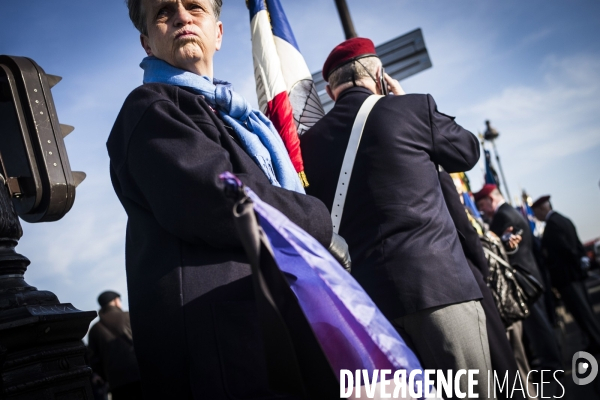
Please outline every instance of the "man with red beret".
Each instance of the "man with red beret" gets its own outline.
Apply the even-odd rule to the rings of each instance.
[[[584,271],[585,265],[589,260],[585,255],[585,251],[581,242],[578,237],[576,229],[571,220],[554,211],[550,202],[550,196],[546,195],[541,197],[532,204],[532,209],[537,219],[546,223],[542,240],[542,253],[545,265],[549,271],[553,286],[558,290],[567,309],[572,315],[583,331],[587,332],[590,342],[586,351],[593,353],[600,352],[600,324],[593,310],[584,282],[586,275]]]
[[[479,144],[475,136],[455,123],[453,118],[439,112],[431,95],[405,95],[397,81],[384,74],[373,44],[368,38],[353,38],[342,43],[331,52],[323,67],[323,75],[328,84],[326,91],[335,102],[334,108],[301,137],[301,146],[305,162],[305,170],[311,182],[307,192],[323,201],[330,210],[340,208],[336,188],[355,121],[360,109],[372,95],[385,93],[386,85],[394,95],[380,97],[366,120],[348,183],[342,217],[335,211],[332,218],[340,218],[339,233],[347,240],[353,262],[353,275],[419,356],[424,368],[446,370],[479,369],[479,398],[487,399],[487,373],[491,368],[485,316],[480,304],[481,292],[469,267],[443,196],[438,175],[439,164],[448,172],[470,170],[479,160]]]
[[[535,277],[541,283],[545,282],[536,261],[533,249],[533,236],[528,223],[520,212],[507,203],[496,185],[486,184],[480,191],[474,194],[475,200],[478,208],[489,225],[490,230],[503,239],[506,246],[510,264],[514,266],[518,265]],[[523,321],[524,341],[529,351],[530,359],[531,370],[556,370],[563,369],[559,347],[551,324],[548,317],[543,297],[542,297],[532,305],[529,316]]]

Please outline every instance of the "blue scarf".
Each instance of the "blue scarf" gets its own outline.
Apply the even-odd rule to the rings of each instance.
[[[304,189],[283,142],[277,131],[264,114],[257,110],[253,110],[250,105],[243,97],[232,90],[231,84],[215,79],[211,82],[207,76],[202,76],[176,68],[153,56],[144,58],[140,65],[144,72],[143,83],[162,83],[190,88],[202,95],[211,107],[217,110],[222,119],[233,128],[248,155],[254,160],[263,171],[272,185],[305,194]]]

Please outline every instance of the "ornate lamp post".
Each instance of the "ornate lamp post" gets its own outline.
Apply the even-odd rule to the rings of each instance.
[[[483,135],[484,139],[491,142],[502,179],[504,187],[506,190],[507,199],[506,199],[509,204],[512,204],[509,190],[502,167],[497,149],[495,144],[495,140],[499,137],[499,132],[494,128],[490,125],[490,121],[486,119],[486,130]]]
[[[29,222],[56,221],[70,211],[75,195],[75,187],[86,175],[70,170],[63,139],[73,128],[59,124],[50,90],[61,78],[47,74],[32,60],[21,57],[0,56],[0,399],[93,399],[89,381],[91,370],[86,364],[84,356],[86,349],[81,340],[88,330],[89,324],[96,316],[96,311],[80,311],[69,303],[61,303],[53,292],[38,290],[25,282],[24,274],[31,261],[14,250],[23,233],[18,216]]]

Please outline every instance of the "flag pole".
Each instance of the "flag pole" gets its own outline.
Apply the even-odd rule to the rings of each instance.
[[[355,30],[353,22],[347,5],[346,0],[335,0],[336,6],[341,20],[345,35],[346,39],[350,39],[358,36]]]

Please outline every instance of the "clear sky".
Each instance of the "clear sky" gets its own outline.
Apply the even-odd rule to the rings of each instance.
[[[407,93],[432,93],[441,111],[458,117],[456,121],[474,133],[485,130],[484,119],[490,119],[501,135],[497,143],[512,196],[518,195],[523,187],[534,197],[551,193],[555,209],[572,218],[583,241],[600,236],[600,3],[596,0],[514,0],[492,1],[464,0],[347,0],[357,32],[378,44],[421,27],[434,67],[402,82]],[[138,65],[144,55],[123,0],[31,0],[24,2],[1,0],[0,53],[31,57],[49,73],[63,76],[63,81],[52,90],[60,120],[77,128],[66,140],[72,169],[85,171],[89,176],[79,188],[73,210],[59,222],[42,224],[22,223],[25,233],[17,249],[33,261],[25,277],[31,285],[56,293],[60,300],[86,310],[97,309],[96,296],[109,288],[121,292],[127,305],[124,248],[126,216],[111,187],[105,142],[116,116],[127,94],[141,83],[142,72]],[[344,38],[333,0],[281,0],[311,72],[319,70],[329,51]],[[238,90],[256,105],[248,14],[244,0],[224,0],[222,15],[225,31],[223,48],[216,56],[215,76],[232,82]],[[482,166],[477,166],[468,174],[476,191],[482,184]]]

